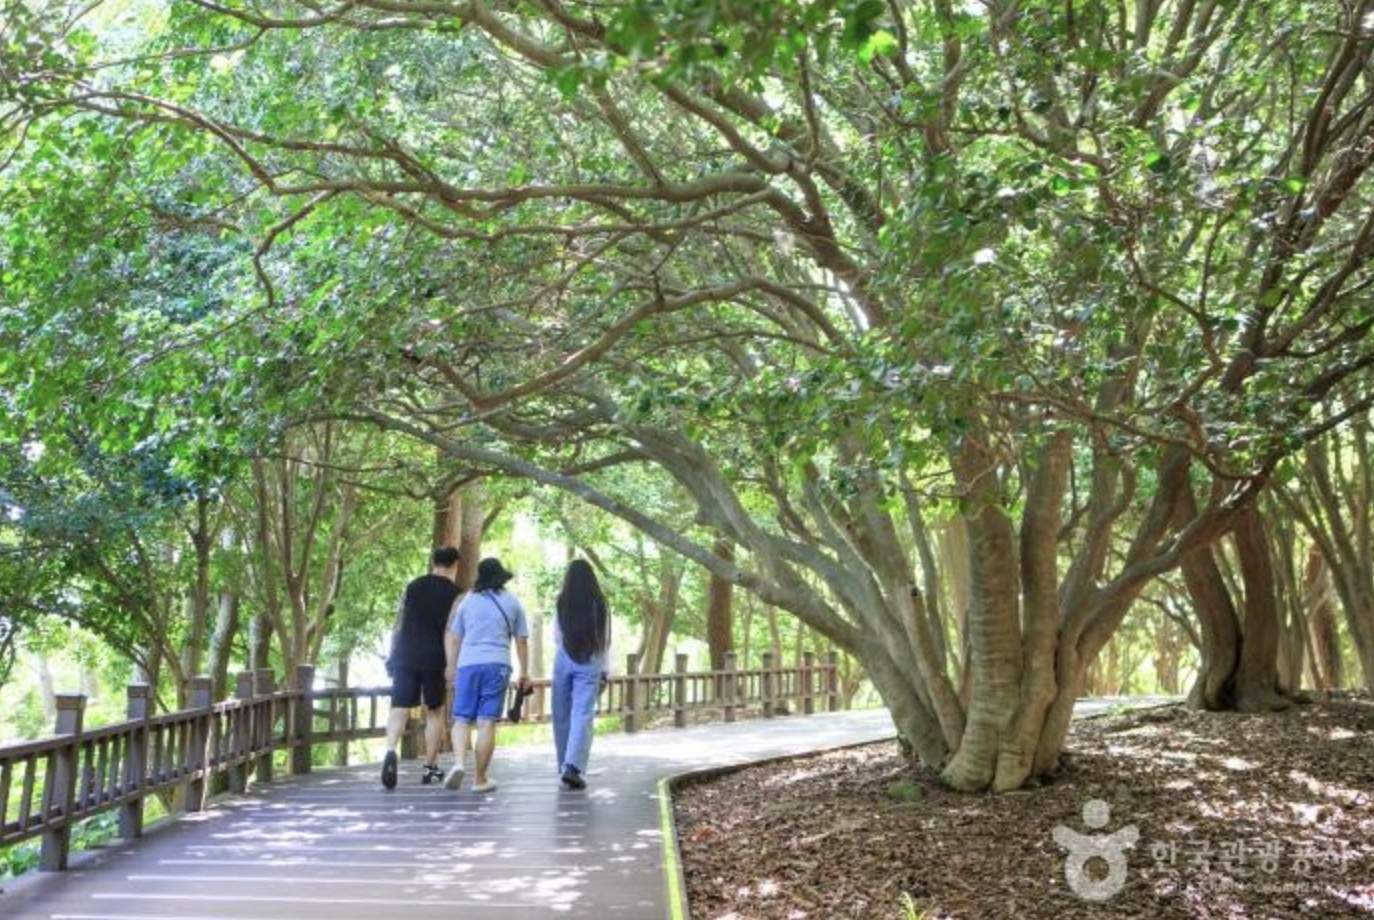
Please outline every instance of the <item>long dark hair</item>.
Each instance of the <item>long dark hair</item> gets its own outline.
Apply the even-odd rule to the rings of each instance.
[[[609,632],[609,610],[592,566],[586,560],[578,559],[569,563],[556,605],[557,618],[565,652],[577,663],[586,663],[595,655],[606,649]]]

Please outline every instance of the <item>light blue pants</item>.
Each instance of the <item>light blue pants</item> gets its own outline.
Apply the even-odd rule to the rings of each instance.
[[[585,774],[593,737],[593,724],[600,687],[601,665],[596,659],[586,664],[576,663],[560,646],[555,657],[552,682],[552,717],[559,772],[566,766],[573,766]]]

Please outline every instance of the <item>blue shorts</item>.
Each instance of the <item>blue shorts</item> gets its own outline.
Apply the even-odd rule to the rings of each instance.
[[[453,719],[471,723],[477,721],[496,721],[503,715],[508,686],[512,670],[508,665],[488,663],[464,666],[459,668],[456,675]]]

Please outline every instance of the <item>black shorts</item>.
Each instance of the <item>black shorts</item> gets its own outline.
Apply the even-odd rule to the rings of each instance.
[[[419,705],[423,697],[424,706],[429,709],[438,709],[444,706],[447,690],[444,672],[440,669],[425,669],[403,666],[394,666],[392,677],[392,687],[390,703],[393,707],[408,708]]]

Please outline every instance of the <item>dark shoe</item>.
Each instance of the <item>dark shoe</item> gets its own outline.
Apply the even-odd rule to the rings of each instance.
[[[426,764],[421,779],[422,785],[428,785],[440,783],[444,780],[444,772],[435,765]]]
[[[564,767],[563,771],[560,778],[562,785],[569,790],[582,790],[586,788],[586,783],[580,770],[573,766],[569,765]]]
[[[388,751],[384,757],[381,773],[381,781],[385,789],[390,790],[396,788],[398,777],[398,758],[396,752],[392,751]]]

